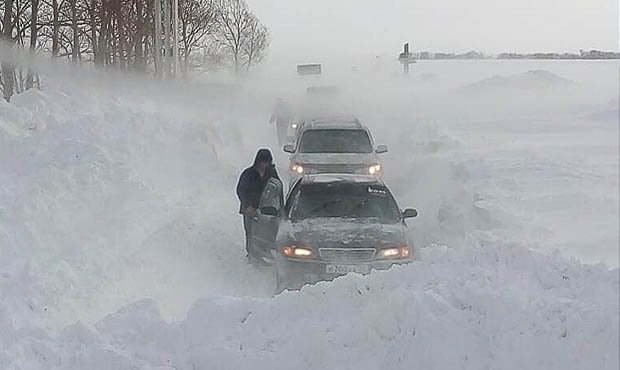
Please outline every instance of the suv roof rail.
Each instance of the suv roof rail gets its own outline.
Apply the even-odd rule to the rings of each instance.
[[[340,128],[338,127],[347,128],[365,128],[357,117],[337,116],[335,117],[319,117],[306,120],[303,126],[305,127],[322,128]]]
[[[370,175],[359,174],[337,173],[323,173],[319,174],[307,174],[303,176],[302,181],[304,183],[324,183],[339,182],[362,183],[373,183],[378,184],[385,185],[384,181],[380,178]]]

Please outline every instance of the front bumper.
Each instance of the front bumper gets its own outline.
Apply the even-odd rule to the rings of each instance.
[[[376,260],[365,262],[339,262],[315,260],[287,258],[280,255],[276,255],[275,260],[279,284],[282,289],[298,289],[307,284],[313,284],[320,281],[329,281],[339,276],[345,275],[349,273],[347,268],[342,269],[338,267],[351,267],[351,269],[363,274],[369,273],[375,270],[386,270],[395,265],[411,263],[411,259],[385,260]]]

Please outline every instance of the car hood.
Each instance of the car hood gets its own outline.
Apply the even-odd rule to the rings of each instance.
[[[291,160],[298,163],[315,164],[373,164],[378,163],[378,159],[376,153],[299,153],[291,158]]]
[[[389,224],[382,224],[376,221],[339,218],[319,218],[315,219],[308,219],[298,222],[284,221],[281,225],[278,239],[282,244],[293,242],[304,243],[316,248],[324,247],[355,248],[381,247],[388,246],[399,246],[407,243],[406,227],[401,223]]]

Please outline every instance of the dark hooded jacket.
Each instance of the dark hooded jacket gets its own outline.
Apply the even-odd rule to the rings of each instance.
[[[272,177],[279,178],[274,165],[272,163],[272,157],[270,151],[266,149],[260,149],[257,153],[253,165],[245,169],[240,175],[236,190],[240,203],[240,214],[245,208],[249,207],[258,208],[259,201],[262,193],[268,181]],[[270,165],[265,172],[264,176],[261,176],[257,168],[257,165],[260,160],[268,160]]]

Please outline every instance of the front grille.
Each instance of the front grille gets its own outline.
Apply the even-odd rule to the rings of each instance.
[[[335,164],[308,164],[307,167],[311,173],[348,173],[352,174],[357,173],[363,173],[368,167],[367,165],[363,165]]]
[[[333,262],[359,262],[372,261],[375,255],[376,249],[374,248],[320,248],[319,253],[322,260]]]

